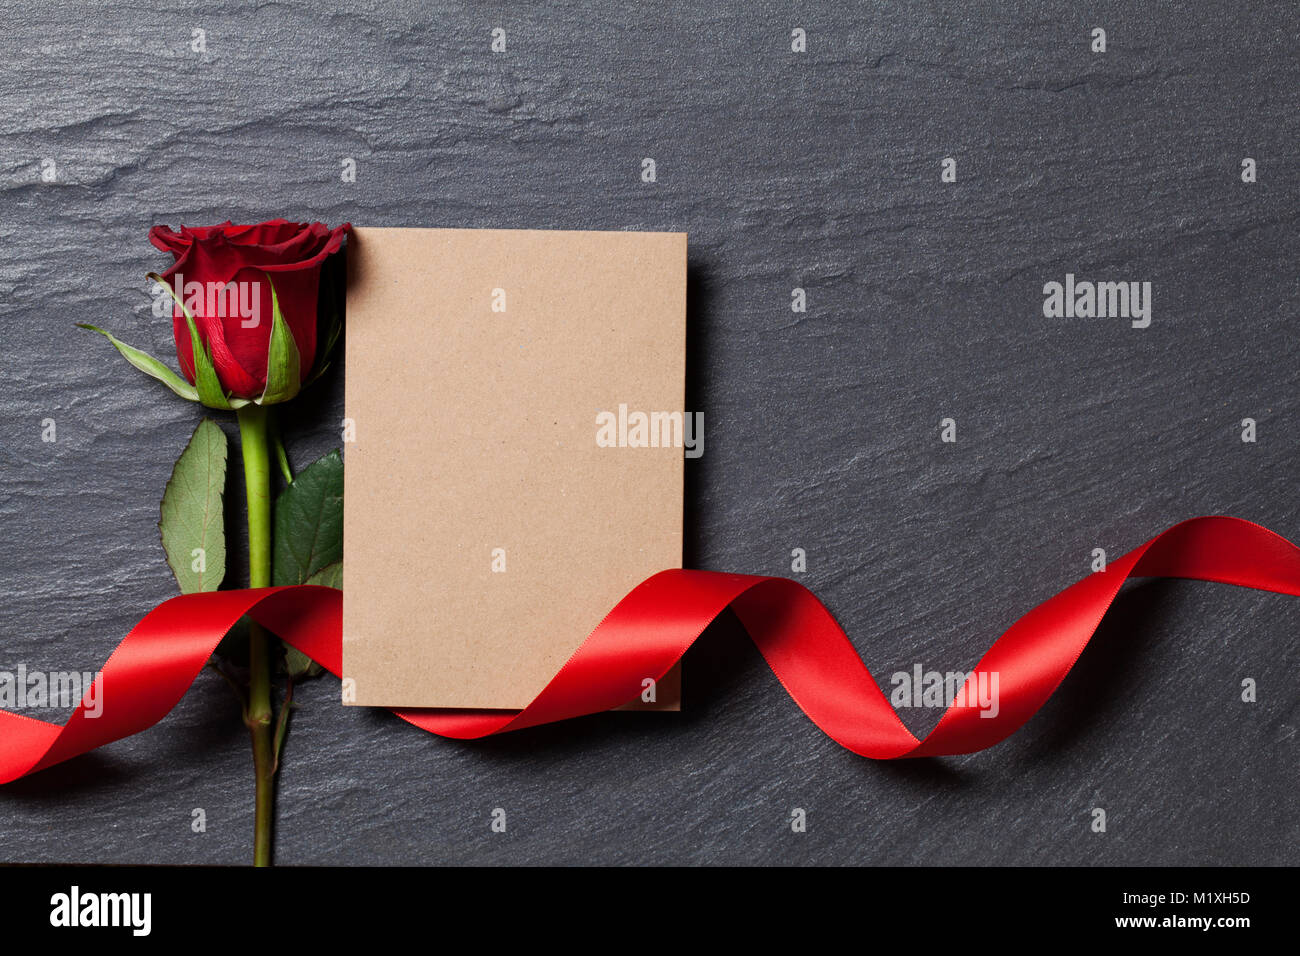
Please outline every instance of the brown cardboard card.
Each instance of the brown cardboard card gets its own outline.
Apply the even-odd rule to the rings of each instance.
[[[350,440],[345,443],[343,667],[347,703],[382,706],[517,709],[530,702],[620,598],[654,571],[681,566],[684,452],[681,441],[634,448],[635,440],[597,441],[601,421],[643,413],[684,413],[686,235],[670,233],[358,228],[348,246],[346,409]],[[656,708],[677,709],[680,683],[676,670],[656,687]]]

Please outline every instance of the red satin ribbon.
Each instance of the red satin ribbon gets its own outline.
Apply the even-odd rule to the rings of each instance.
[[[841,629],[813,593],[790,579],[687,570],[664,570],[638,585],[612,610],[531,704],[518,713],[400,709],[397,716],[436,735],[470,739],[607,710],[639,697],[644,679],[662,677],[727,606],[735,611],[774,673],[807,716],[830,737],[859,755],[879,759],[969,753],[997,744],[1024,724],[1050,696],[1076,661],[1128,577],[1174,577],[1213,581],[1300,596],[1300,548],[1252,522],[1226,517],[1200,517],[1177,525],[1029,611],[990,647],[967,682],[994,671],[999,675],[999,710],[992,718],[961,694],[928,736],[918,741],[904,726]],[[102,701],[102,713],[90,718],[84,701],[63,727],[0,710],[0,784],[149,728],[176,705],[232,625],[246,613],[336,675],[341,669],[341,591],[302,586],[186,595],[168,600],[149,613],[116,648],[85,699]]]

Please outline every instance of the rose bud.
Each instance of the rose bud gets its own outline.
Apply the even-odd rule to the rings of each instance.
[[[172,315],[177,354],[184,380],[147,354],[122,343],[100,328],[85,326],[106,335],[130,363],[163,382],[179,395],[215,408],[236,409],[251,402],[266,405],[287,401],[322,372],[341,327],[338,316],[338,263],[328,261],[341,248],[350,224],[331,229],[321,223],[294,223],[279,219],[253,225],[171,228],[156,225],[150,232],[151,243],[176,257],[173,265],[160,275],[149,274],[173,299]],[[328,273],[324,334],[318,339],[318,312],[323,272]]]

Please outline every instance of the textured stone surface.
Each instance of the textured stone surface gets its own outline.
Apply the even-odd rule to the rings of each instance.
[[[691,406],[706,412],[708,451],[688,468],[688,558],[696,567],[783,574],[792,547],[808,549],[807,581],[836,613],[879,680],[916,662],[941,670],[968,667],[1015,617],[1086,572],[1093,547],[1118,555],[1178,519],[1211,511],[1243,515],[1300,539],[1295,476],[1297,418],[1298,15],[1292,3],[1166,5],[1013,3],[819,5],[806,12],[733,0],[704,6],[547,4],[548,9],[361,2],[333,15],[303,3],[122,6],[0,4],[0,668],[95,669],[143,612],[174,592],[155,532],[158,497],[197,412],[133,371],[74,321],[107,325],[128,341],[168,356],[170,330],[151,318],[144,272],[166,263],[145,241],[149,225],[288,217],[364,224],[682,230],[691,233]],[[441,742],[382,713],[343,709],[329,678],[304,689],[278,797],[280,862],[1296,863],[1300,832],[1296,747],[1299,602],[1222,586],[1155,582],[1131,587],[1057,697],[1013,739],[979,756],[894,765],[859,760],[822,736],[791,703],[731,621],[688,658],[682,715],[612,714],[472,745]],[[226,687],[204,673],[178,709],[154,730],[0,790],[0,860],[242,862],[250,856],[252,791],[247,742]],[[1041,285],[1065,275],[1154,282],[1154,324],[1141,331],[1118,319],[1044,320]],[[290,452],[300,466],[334,445],[343,384],[336,374],[294,412]],[[508,834],[488,833],[492,807],[508,809]],[[942,157],[958,158],[959,182],[940,185]],[[959,443],[939,443],[938,421],[957,419]],[[1109,833],[1089,832],[1091,807],[1107,808]],[[807,808],[809,832],[790,833],[790,808]],[[1109,52],[1089,53],[1091,27],[1107,29]],[[1241,678],[1258,680],[1259,703],[1239,702]],[[1239,181],[1243,156],[1259,161],[1259,183]],[[1241,418],[1259,420],[1259,442],[1239,441]],[[789,52],[793,26],[809,31],[808,53]],[[494,26],[507,28],[508,53],[488,52]],[[808,313],[790,313],[793,286],[808,289]],[[340,183],[341,157],[357,159],[357,183]],[[938,714],[911,711],[903,719],[920,733]],[[208,833],[190,833],[193,807],[207,809]],[[658,183],[640,182],[641,158],[657,160]],[[192,28],[206,30],[206,55],[189,50]],[[44,418],[57,420],[57,443],[39,440]],[[57,182],[40,181],[44,158],[57,162]]]

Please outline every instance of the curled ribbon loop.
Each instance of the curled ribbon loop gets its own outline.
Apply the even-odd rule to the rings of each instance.
[[[842,630],[813,593],[790,579],[690,570],[666,570],[648,578],[621,600],[533,701],[519,712],[402,709],[396,715],[420,728],[443,737],[471,739],[608,710],[638,697],[645,679],[663,677],[723,609],[732,608],[793,700],[823,732],[854,753],[877,760],[967,753],[993,746],[1021,727],[1053,693],[1083,651],[1125,581],[1132,577],[1174,577],[1218,582],[1300,596],[1300,548],[1249,520],[1206,516],[1180,523],[1032,609],[1013,625],[989,649],[966,680],[972,690],[996,672],[1001,688],[996,713],[966,704],[978,695],[959,693],[932,732],[920,741],[906,729]],[[234,622],[246,613],[336,675],[341,671],[341,592],[324,587],[298,586],[184,595],[165,602],[149,613],[114,650],[80,706],[63,726],[0,710],[0,783],[5,783],[153,726],[176,705]],[[89,717],[93,701],[102,701],[102,712]]]

